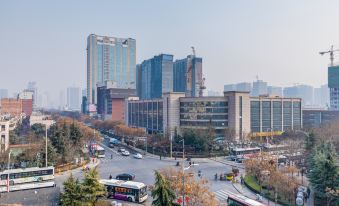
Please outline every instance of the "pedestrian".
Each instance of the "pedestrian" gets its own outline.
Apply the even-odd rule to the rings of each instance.
[[[161,154],[160,156],[160,161],[161,159]]]
[[[109,179],[111,180],[112,179],[112,175],[110,173]]]
[[[113,154],[111,154],[111,159],[113,159]]]

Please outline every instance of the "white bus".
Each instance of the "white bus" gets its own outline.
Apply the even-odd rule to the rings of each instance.
[[[46,187],[50,187],[54,186],[54,167],[48,167],[42,168],[34,167],[32,168],[18,169],[6,170],[2,172],[0,172],[0,192],[4,192],[20,190],[39,188]]]
[[[260,202],[249,198],[243,195],[239,194],[235,194],[231,192],[227,191],[222,191],[222,195],[221,193],[218,193],[217,196],[219,196],[223,198],[223,200],[226,196],[227,204],[227,205],[232,206],[264,206],[266,205]]]
[[[91,154],[97,157],[98,158],[105,158],[105,149],[98,144],[91,144],[90,147]]]
[[[107,180],[108,179],[104,179],[100,180],[101,185],[102,183],[107,188],[108,194],[108,198],[112,198],[117,199],[133,202],[143,203],[148,197],[147,191],[147,187],[144,183],[131,181],[126,181],[113,179]]]
[[[241,158],[250,157],[254,154],[260,153],[261,149],[259,147],[255,147],[241,148],[236,147],[231,149],[231,155],[235,156],[237,158]]]

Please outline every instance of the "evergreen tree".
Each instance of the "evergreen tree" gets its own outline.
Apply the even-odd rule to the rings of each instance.
[[[85,178],[82,184],[82,190],[84,198],[84,203],[86,203],[88,205],[95,205],[99,196],[104,196],[107,194],[105,186],[99,183],[99,176],[96,168],[94,168],[89,171],[85,173]]]
[[[79,126],[76,126],[74,122],[70,125],[70,139],[72,140],[73,144],[75,144],[79,143],[79,141],[82,135],[78,127]]]
[[[155,172],[155,187],[152,191],[152,196],[154,200],[153,199],[152,205],[155,206],[173,206],[178,204],[174,203],[173,203],[176,198],[174,191],[170,188],[170,184],[169,183],[160,172],[156,171]]]
[[[314,190],[316,197],[323,199],[327,198],[326,197],[326,188],[332,189],[336,190],[339,189],[339,176],[338,171],[336,167],[336,154],[333,145],[329,142],[325,143],[323,142],[316,147],[313,153],[310,164],[311,168],[311,172],[309,174],[309,180]]]
[[[82,204],[82,195],[81,186],[78,181],[79,180],[75,180],[72,174],[71,174],[69,178],[64,182],[64,191],[61,195],[60,200],[61,205],[64,206],[81,206]]]

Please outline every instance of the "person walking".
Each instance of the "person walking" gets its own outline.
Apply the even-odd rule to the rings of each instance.
[[[112,179],[112,175],[110,173],[109,179],[111,180]]]

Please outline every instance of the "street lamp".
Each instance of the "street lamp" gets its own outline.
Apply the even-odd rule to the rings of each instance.
[[[183,198],[183,206],[185,206],[185,189],[184,187],[185,183],[184,170],[185,172],[184,163],[184,137],[183,139],[178,142],[182,142],[183,143],[183,147],[182,162],[182,172],[183,176],[182,178],[182,182],[183,192],[182,190],[183,196],[182,194]]]
[[[7,192],[9,192],[9,184],[10,186],[9,181],[10,177],[9,179],[10,173],[10,160],[11,152],[13,151],[10,150],[8,155],[8,159],[7,174],[7,185],[8,183],[7,188]]]

